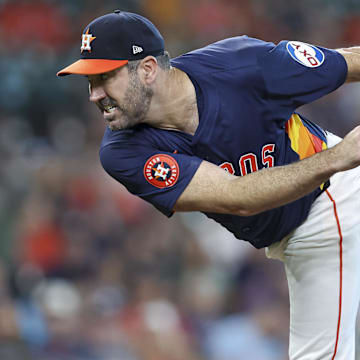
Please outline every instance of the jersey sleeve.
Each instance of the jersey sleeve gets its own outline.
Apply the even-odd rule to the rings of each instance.
[[[113,143],[101,148],[100,151],[100,161],[105,171],[112,177],[126,187],[129,192],[140,197],[154,206],[164,214],[169,217],[173,214],[173,208],[177,200],[189,183],[199,166],[202,160],[194,156],[164,152],[154,149],[141,146],[131,147],[126,147],[120,144]]]
[[[276,99],[277,102],[294,109],[302,105],[313,101],[333,91],[345,82],[347,74],[347,65],[343,56],[336,51],[296,41],[282,41],[277,45],[258,56],[258,62],[264,81],[266,90],[270,98]]]

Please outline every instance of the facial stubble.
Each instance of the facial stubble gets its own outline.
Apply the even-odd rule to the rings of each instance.
[[[117,129],[125,129],[130,128],[136,125],[144,122],[149,111],[153,95],[153,90],[150,88],[142,84],[140,80],[136,71],[134,71],[129,73],[129,81],[124,97],[123,104],[116,104],[120,112],[122,113],[121,126],[117,127]]]

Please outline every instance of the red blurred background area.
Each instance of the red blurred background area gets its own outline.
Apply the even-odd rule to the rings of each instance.
[[[66,13],[54,2],[38,1],[11,1],[0,7],[1,40],[7,47],[16,50],[24,49],[29,47],[38,46],[52,49],[56,51],[65,50],[65,46],[72,42],[70,20]]]

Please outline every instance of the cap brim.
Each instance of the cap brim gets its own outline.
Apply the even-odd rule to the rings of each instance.
[[[71,74],[88,75],[92,75],[99,74],[111,71],[115,69],[123,66],[127,64],[129,60],[117,60],[95,59],[81,59],[68,66],[57,73],[57,76],[63,76]]]

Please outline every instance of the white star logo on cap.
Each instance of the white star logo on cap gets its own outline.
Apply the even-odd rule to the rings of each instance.
[[[89,28],[88,28],[85,34],[82,35],[82,40],[81,53],[85,50],[91,52],[91,45],[90,45],[93,40],[97,38],[95,37],[93,37],[92,34],[89,34]]]

